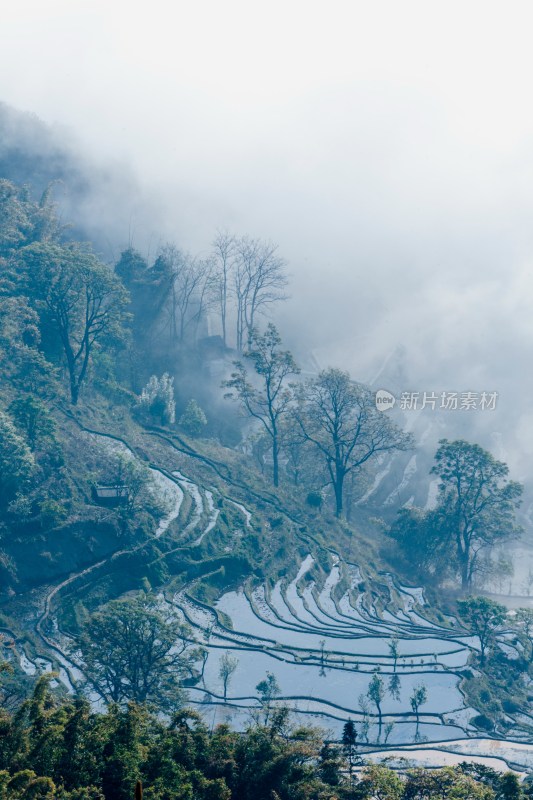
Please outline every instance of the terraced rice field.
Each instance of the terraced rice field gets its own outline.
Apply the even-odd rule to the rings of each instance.
[[[374,673],[378,673],[384,684],[382,729],[395,725],[388,733],[388,741],[438,740],[456,738],[468,732],[468,719],[477,712],[464,708],[458,671],[467,664],[469,650],[477,643],[457,630],[439,627],[424,617],[420,593],[404,587],[394,587],[390,594],[399,602],[395,608],[379,613],[365,595],[356,591],[362,577],[357,567],[339,562],[334,565],[322,588],[305,579],[313,565],[313,557],[308,555],[290,582],[278,582],[270,591],[265,587],[228,592],[210,609],[196,601],[185,591],[175,594],[173,601],[209,651],[201,685],[192,692],[195,700],[211,706],[226,718],[234,711],[240,719],[245,708],[250,713],[258,705],[256,685],[269,672],[274,674],[281,689],[279,701],[338,734],[346,719],[369,720],[368,738],[373,742],[378,736],[377,708],[368,707],[367,692]],[[219,664],[221,656],[230,650],[239,662],[230,684],[225,703]],[[420,685],[426,686],[427,700],[420,712],[418,725],[409,703],[413,690]],[[336,590],[343,573],[351,578],[351,586],[336,600]],[[397,657],[391,654],[391,639],[397,638]]]
[[[339,555],[329,550],[330,571],[319,585],[313,577],[316,554],[311,544],[307,556],[295,563],[291,573],[274,585],[250,583],[222,595],[212,608],[193,598],[191,585],[174,594],[161,593],[161,603],[191,625],[196,639],[208,652],[199,681],[188,690],[190,702],[198,705],[210,725],[223,721],[242,728],[261,710],[257,685],[269,673],[275,675],[280,690],[276,702],[290,707],[294,721],[322,726],[332,738],[339,738],[344,722],[351,717],[358,725],[361,740],[380,758],[388,754],[403,755],[416,763],[452,763],[457,756],[525,768],[533,764],[533,744],[479,738],[469,720],[480,711],[466,707],[460,686],[461,674],[478,642],[466,634],[452,617],[437,625],[426,606],[422,589],[399,585],[392,575],[381,575],[379,592],[359,565],[344,562]],[[221,499],[214,486],[200,486],[178,469],[170,473],[152,469],[159,490],[167,495],[169,511],[161,521],[155,536],[165,536],[172,524],[179,524],[186,497],[189,511],[180,532],[180,545],[197,546],[206,541],[217,524]],[[44,651],[32,660],[22,647],[17,650],[21,666],[28,674],[59,667],[59,678],[70,692],[83,676],[67,648],[68,643],[55,622],[51,601],[82,575],[87,579],[102,565],[97,564],[51,588],[36,626]],[[220,673],[220,658],[229,651],[239,662],[227,686],[226,698]],[[382,679],[384,694],[381,704],[381,719],[367,692],[375,673]],[[233,498],[224,496],[224,502],[236,508],[242,518],[242,536],[252,524],[253,512]],[[415,688],[424,686],[427,696],[416,717],[409,701]],[[105,445],[126,452],[121,445]],[[121,558],[121,551],[110,558]]]

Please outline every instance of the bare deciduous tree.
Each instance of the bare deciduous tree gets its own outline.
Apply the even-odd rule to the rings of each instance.
[[[234,273],[236,251],[235,242],[235,237],[227,232],[218,231],[212,244],[213,260],[214,265],[212,287],[213,296],[220,315],[223,344],[227,347],[227,330],[230,295],[233,290],[232,281]]]
[[[236,259],[234,273],[234,291],[236,302],[236,345],[238,352],[242,351],[247,336],[256,324],[257,316],[270,305],[286,298],[284,291],[288,282],[285,270],[286,262],[277,254],[278,246],[270,242],[244,236],[235,242]]]
[[[171,342],[183,344],[188,332],[192,327],[194,333],[192,338],[197,339],[198,326],[209,306],[213,264],[209,259],[203,260],[184,253],[173,245],[166,245],[160,252],[156,263],[163,262],[171,278],[165,304],[167,320],[166,324],[169,330]]]
[[[330,368],[320,373],[318,377],[307,382],[301,388],[298,408],[295,416],[304,437],[316,447],[322,457],[335,493],[336,516],[340,517],[343,513],[343,500],[344,482],[347,475],[358,469],[379,453],[408,449],[412,444],[411,437],[394,425],[386,414],[377,410],[372,393],[368,388],[351,380],[349,374],[340,370]]]

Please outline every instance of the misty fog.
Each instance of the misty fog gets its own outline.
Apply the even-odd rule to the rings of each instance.
[[[167,239],[194,253],[206,252],[217,227],[277,241],[291,273],[290,300],[277,310],[277,321],[286,341],[299,354],[311,353],[319,367],[332,363],[348,369],[355,378],[398,391],[498,391],[498,406],[495,412],[448,413],[444,433],[467,435],[470,429],[508,463],[517,479],[529,476],[533,441],[529,356],[533,341],[532,301],[533,115],[529,101],[529,80],[533,64],[529,33],[533,13],[528,3],[450,3],[276,2],[261,6],[244,2],[112,3],[26,0],[3,11],[0,56],[0,99],[18,110],[34,113],[52,128],[52,137],[84,156],[89,186],[64,201],[92,219],[112,258],[128,243],[153,254]]]
[[[533,338],[533,114],[530,101],[532,3],[331,0],[148,2],[137,0],[19,0],[0,17],[0,797],[234,800],[368,800],[377,796],[533,800],[533,380],[529,370]]]

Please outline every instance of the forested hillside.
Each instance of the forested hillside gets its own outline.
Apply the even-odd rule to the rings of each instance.
[[[509,568],[495,550],[521,534],[516,518],[523,486],[510,478],[507,465],[473,442],[441,440],[431,472],[438,484],[434,505],[419,509],[411,503],[369,506],[365,499],[384,471],[399,482],[418,443],[398,413],[380,410],[374,390],[336,366],[313,369],[311,356],[289,352],[271,315],[290,293],[289,266],[271,241],[217,231],[202,256],[190,255],[174,243],[162,244],[152,256],[127,246],[113,262],[85,237],[79,219],[74,229],[59,212],[49,162],[12,155],[14,166],[0,182],[0,622],[2,635],[0,795],[7,798],[129,798],[141,779],[150,798],[325,798],[520,797],[515,777],[468,765],[431,772],[361,765],[372,751],[384,758],[390,748],[490,737],[526,747],[522,754],[503,752],[499,768],[529,766],[533,614],[529,608],[511,610],[480,594],[485,581]],[[34,171],[42,190],[14,180]]]

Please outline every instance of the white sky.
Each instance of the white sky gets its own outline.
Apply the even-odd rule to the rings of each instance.
[[[21,0],[3,5],[0,24],[0,99],[20,109],[33,111],[46,121],[71,127],[90,153],[130,163],[146,188],[165,208],[159,232],[191,250],[206,248],[216,226],[275,239],[291,263],[294,298],[279,317],[289,336],[298,329],[326,360],[335,359],[361,379],[369,376],[380,359],[402,342],[407,348],[413,384],[423,390],[448,380],[450,389],[499,389],[509,411],[520,396],[516,436],[527,460],[533,455],[533,419],[528,410],[530,391],[529,364],[533,347],[533,104],[531,99],[533,6],[530,2],[480,2],[476,0],[314,1],[124,2],[120,0]]]

